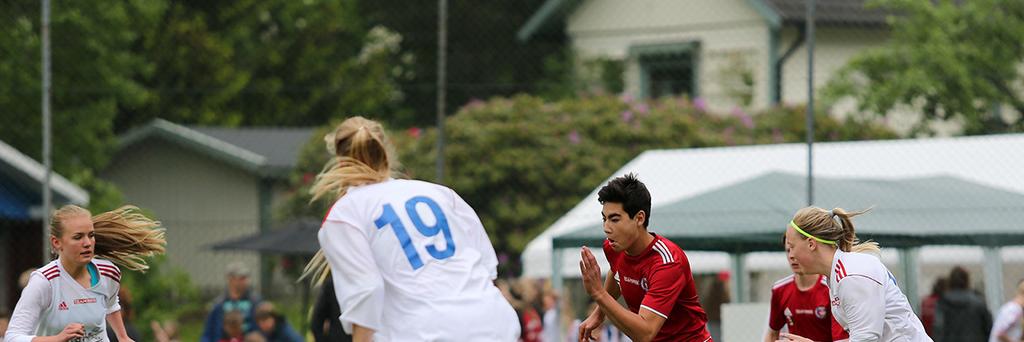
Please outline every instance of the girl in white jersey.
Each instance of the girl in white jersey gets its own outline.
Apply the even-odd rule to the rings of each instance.
[[[340,320],[345,331],[357,341],[516,341],[519,335],[519,325],[515,311],[492,282],[496,277],[497,258],[481,222],[472,208],[450,188],[426,182],[391,178],[396,161],[383,129],[379,123],[360,117],[354,117],[346,120],[325,137],[328,150],[335,156],[318,176],[311,190],[314,200],[325,196],[336,201],[327,214],[319,234],[321,251],[307,267],[307,274],[317,273],[318,282],[326,278],[325,255],[334,282],[341,313]]]
[[[828,275],[832,312],[837,322],[849,333],[850,341],[928,341],[932,341],[925,332],[923,326],[896,282],[895,278],[878,258],[879,247],[875,242],[859,243],[851,218],[864,212],[848,213],[839,208],[828,210],[815,207],[807,207],[798,211],[788,226],[785,234],[787,255],[791,262],[804,273]],[[782,333],[779,341],[811,341],[800,336]]]
[[[58,258],[33,272],[17,303],[4,342],[47,342],[52,341],[107,342],[106,324],[110,324],[119,341],[132,341],[126,333],[117,296],[120,285],[121,271],[115,263],[128,269],[142,271],[148,268],[141,258],[164,252],[164,235],[159,223],[144,217],[136,207],[127,206],[92,217],[88,210],[72,205],[67,205],[55,211],[51,218],[50,234],[51,246]]]

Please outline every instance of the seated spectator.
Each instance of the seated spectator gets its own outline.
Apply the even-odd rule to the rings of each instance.
[[[268,342],[304,342],[303,338],[294,330],[283,316],[276,311],[272,303],[268,302],[264,302],[257,306],[255,313],[255,319],[258,331]]]
[[[224,314],[224,327],[223,325],[224,335],[218,342],[243,342],[244,330],[243,331],[244,316],[240,311],[234,310],[235,311],[230,311]]]

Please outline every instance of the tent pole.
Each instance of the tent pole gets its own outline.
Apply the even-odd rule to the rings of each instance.
[[[733,303],[744,303],[748,302],[747,289],[747,275],[745,261],[746,253],[731,253],[732,269],[732,276],[734,280],[731,283],[731,290]]]
[[[920,247],[912,247],[901,249],[899,251],[903,276],[902,289],[911,305],[914,311],[920,313],[919,288],[919,279],[920,275],[918,261]]]
[[[984,253],[984,263],[983,267],[984,275],[984,288],[987,307],[991,310],[997,310],[1002,305],[1003,299],[1003,273],[1001,251],[1000,247],[987,246],[983,247]]]
[[[555,308],[555,317],[556,327],[561,325],[557,325],[557,322],[561,322],[561,315],[562,315],[560,302],[569,300],[563,291],[562,259],[563,255],[563,250],[553,246],[552,249],[552,274],[551,272],[552,289],[559,299],[559,303],[556,303]],[[562,339],[561,332],[560,328],[555,330],[556,332],[554,337],[556,341]]]

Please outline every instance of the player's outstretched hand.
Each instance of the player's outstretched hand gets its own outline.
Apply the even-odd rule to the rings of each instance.
[[[83,337],[85,334],[85,328],[83,324],[77,323],[70,323],[64,328],[62,332],[57,335],[60,341],[69,341],[73,339]]]
[[[779,338],[776,342],[813,342],[812,340],[798,335],[787,333],[780,333]]]
[[[601,277],[600,267],[591,251],[586,247],[581,247],[581,256],[580,267],[583,284],[587,292],[591,297],[595,297],[605,291]]]

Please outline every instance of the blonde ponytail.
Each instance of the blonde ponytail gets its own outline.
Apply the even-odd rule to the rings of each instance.
[[[828,210],[816,207],[805,207],[797,212],[792,221],[807,233],[815,237],[830,241],[834,241],[839,249],[845,252],[872,253],[878,253],[880,249],[879,245],[872,241],[860,242],[856,235],[856,231],[851,218],[868,212],[870,208],[862,211],[848,212],[841,208],[835,208]]]
[[[107,259],[124,268],[131,270],[144,272],[150,268],[143,258],[165,253],[165,232],[160,223],[149,218],[142,214],[140,209],[134,206],[126,205],[114,210],[96,215],[92,219],[96,236],[96,242],[95,249],[97,257]]]
[[[863,211],[848,213],[842,208],[834,208],[832,211],[833,215],[838,218],[843,232],[842,238],[839,242],[841,250],[849,252],[877,254],[880,253],[880,247],[877,242],[869,241],[862,242],[857,238],[855,228],[852,222],[851,217],[863,214],[870,210],[870,208]]]
[[[164,230],[159,222],[150,219],[141,213],[140,209],[134,206],[126,205],[114,210],[96,215],[91,217],[95,236],[95,255],[100,258],[107,259],[126,269],[143,272],[149,268],[143,258],[164,253],[166,244]],[[90,212],[86,209],[75,205],[66,205],[54,211],[51,217],[51,236],[59,238],[64,234],[64,221],[68,218],[74,216],[91,216]]]
[[[312,197],[311,202],[324,198],[335,201],[344,196],[351,187],[379,183],[385,181],[394,174],[398,164],[394,157],[393,148],[390,144],[383,128],[378,122],[357,116],[345,120],[331,133],[324,137],[327,150],[335,156],[328,162],[317,176],[310,190]],[[301,280],[312,276],[314,286],[321,284],[329,275],[329,267],[321,249],[305,267]]]

